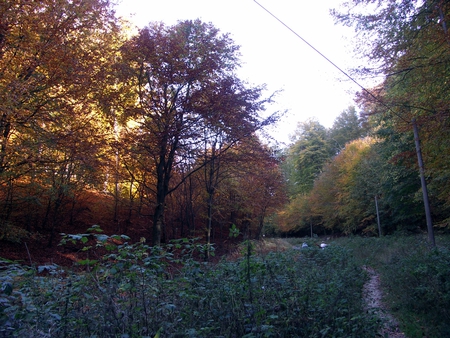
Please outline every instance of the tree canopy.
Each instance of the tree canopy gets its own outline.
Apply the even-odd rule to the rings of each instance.
[[[181,21],[173,25],[153,22],[133,33],[114,14],[113,4],[106,0],[47,0],[43,1],[5,0],[0,6],[0,239],[17,240],[38,233],[45,233],[48,247],[53,245],[57,234],[66,226],[74,228],[95,224],[108,225],[111,230],[137,234],[156,245],[181,236],[200,237],[209,245],[217,238],[226,238],[231,230],[249,238],[257,238],[265,231],[293,234],[329,233],[331,232],[377,234],[375,198],[384,234],[399,230],[420,231],[424,223],[419,171],[415,154],[412,119],[418,124],[434,223],[441,228],[448,229],[450,205],[450,169],[449,114],[450,40],[447,26],[450,14],[450,4],[445,1],[352,0],[332,12],[338,23],[353,26],[359,35],[358,52],[372,63],[355,74],[377,76],[382,80],[375,86],[356,94],[355,105],[343,110],[329,129],[314,119],[301,122],[286,149],[275,151],[263,142],[260,131],[277,120],[277,113],[267,113],[273,96],[266,94],[264,85],[249,85],[237,76],[240,60],[239,48],[228,34],[220,32],[213,24],[195,20]]]
[[[204,235],[206,200],[199,176],[203,169],[215,171],[219,165],[227,175],[215,181],[214,189],[219,192],[225,182],[242,170],[226,162],[244,164],[225,154],[239,151],[244,157],[254,153],[261,153],[260,164],[276,171],[278,166],[263,143],[254,140],[257,131],[276,120],[276,113],[264,118],[260,116],[272,97],[264,97],[265,86],[249,86],[237,77],[236,70],[239,66],[239,48],[228,35],[222,33],[210,23],[195,20],[181,21],[172,26],[154,22],[132,35],[115,15],[113,5],[107,0],[7,1],[0,4],[0,181],[1,186],[0,238],[11,238],[10,231],[31,234],[38,231],[51,234],[48,245],[52,245],[55,236],[64,224],[113,224],[116,230],[128,232],[133,228],[156,245],[181,235]],[[217,197],[215,207],[222,212],[209,215],[210,227],[235,225],[248,227],[248,215],[255,214],[262,218],[261,223],[252,223],[256,234],[263,223],[270,201],[250,199],[239,191],[242,207],[248,212],[236,213],[229,202]],[[250,182],[254,178],[265,184],[256,169],[248,161],[245,175]],[[94,195],[104,207],[100,213],[95,210],[101,206],[86,202]],[[266,184],[272,186],[283,184],[273,179]],[[213,186],[209,185],[206,190],[212,192]]]

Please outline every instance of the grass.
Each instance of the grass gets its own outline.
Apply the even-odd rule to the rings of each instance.
[[[354,257],[359,265],[368,265],[374,268],[380,273],[383,290],[385,294],[385,301],[391,311],[400,322],[403,330],[409,338],[430,337],[450,337],[450,238],[446,236],[436,236],[437,248],[430,248],[425,235],[407,236],[398,235],[379,238],[361,238],[357,237],[340,239],[335,242],[352,251]]]

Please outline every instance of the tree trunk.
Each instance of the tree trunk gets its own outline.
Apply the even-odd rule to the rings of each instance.
[[[207,246],[205,254],[205,259],[209,259],[210,255],[211,236],[212,222],[212,218],[213,198],[213,192],[209,192],[208,194],[207,205],[207,222],[206,237],[207,241],[206,242]]]
[[[152,245],[155,246],[160,246],[161,242],[162,231],[164,224],[164,204],[162,203],[158,203],[155,209],[155,211],[153,217],[153,230]]]
[[[165,168],[167,165],[164,161],[164,155],[161,155],[160,160],[157,166],[157,175],[156,198],[156,205],[153,217],[153,229],[152,246],[160,246],[161,244],[162,233],[164,225],[165,200],[168,193],[168,188],[170,172],[166,172]]]
[[[265,212],[263,212],[258,218],[258,226],[257,231],[255,235],[255,239],[258,240],[262,239],[261,238],[261,236],[264,225]]]
[[[8,140],[11,130],[11,125],[10,123],[6,121],[7,117],[6,113],[4,113],[1,120],[0,121],[0,173],[4,172],[6,168],[6,160],[7,152]]]

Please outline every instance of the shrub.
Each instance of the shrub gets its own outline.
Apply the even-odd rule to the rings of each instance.
[[[17,226],[9,222],[4,222],[6,223],[0,224],[0,241],[6,241],[14,243],[20,243],[25,239],[29,238],[30,234],[29,232],[24,229]]]

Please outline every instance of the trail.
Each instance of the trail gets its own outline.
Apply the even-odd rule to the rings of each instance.
[[[381,289],[379,274],[371,267],[364,266],[363,268],[369,275],[370,279],[364,286],[363,291],[363,295],[366,306],[366,310],[374,312],[379,317],[383,324],[379,334],[381,337],[388,338],[407,338],[407,336],[400,330],[398,322],[389,312],[386,306],[383,302],[383,293]],[[295,250],[302,250],[301,246],[294,246],[282,239],[278,239],[271,242],[271,245],[283,250],[289,247]]]
[[[363,292],[367,310],[372,311],[379,316],[383,323],[383,326],[380,333],[382,337],[395,338],[406,338],[405,334],[400,331],[398,323],[394,317],[387,311],[386,307],[382,301],[383,295],[380,285],[380,279],[378,273],[373,269],[369,267],[364,267],[364,270],[368,272],[370,279],[364,286]]]

